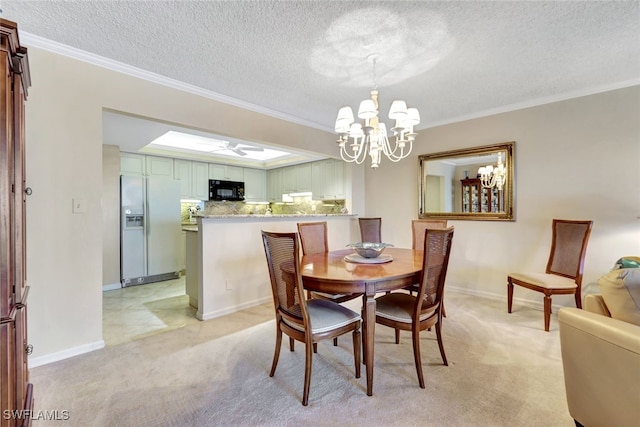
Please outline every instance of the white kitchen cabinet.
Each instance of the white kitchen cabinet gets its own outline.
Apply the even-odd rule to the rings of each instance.
[[[180,159],[174,159],[174,179],[180,180],[181,186],[181,198],[186,199],[190,199],[192,196],[192,161]]]
[[[120,153],[121,167],[121,175],[128,175],[143,176],[145,173],[145,156],[143,155],[123,152]]]
[[[295,166],[296,171],[297,187],[296,192],[308,192],[312,191],[312,163],[304,163]]]
[[[278,168],[276,169],[272,169],[267,171],[267,196],[269,201],[278,202],[282,201],[283,188],[282,190],[282,168]]]
[[[281,184],[282,192],[286,194],[297,192],[297,172],[294,166],[282,167],[282,182]]]
[[[147,176],[163,176],[173,178],[174,174],[173,166],[174,162],[172,158],[161,157],[155,156],[146,156],[145,163],[145,170]]]
[[[225,180],[232,181],[244,181],[244,172],[242,167],[220,164],[209,164],[209,179]]]
[[[341,160],[333,160],[333,168],[332,177],[333,177],[331,190],[335,200],[345,199],[346,195],[345,166],[346,168],[345,162]]]
[[[194,161],[192,164],[192,198],[198,200],[209,200],[209,164],[207,163]]]
[[[209,163],[178,159],[174,159],[174,179],[180,180],[181,186],[181,198],[185,199],[208,200]]]
[[[261,170],[248,168],[244,168],[245,196],[245,201],[262,202],[267,201],[266,170]]]
[[[304,163],[299,165],[289,166],[281,168],[282,172],[282,192],[286,194],[295,193],[308,192],[312,192],[312,163]]]
[[[328,159],[319,161],[312,163],[312,198],[316,200],[337,200],[344,199],[346,194],[345,187],[345,166],[342,160]]]
[[[312,199],[317,200],[321,200],[324,198],[325,190],[325,171],[327,160],[323,161],[316,161],[312,163]]]

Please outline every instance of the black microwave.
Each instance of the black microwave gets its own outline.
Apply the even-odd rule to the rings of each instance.
[[[244,201],[245,188],[244,187],[244,182],[217,180],[209,180],[209,200],[214,201]]]

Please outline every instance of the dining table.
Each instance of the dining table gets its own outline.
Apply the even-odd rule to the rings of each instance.
[[[422,269],[423,257],[423,250],[387,247],[379,259],[363,259],[353,262],[357,258],[353,249],[345,249],[307,255],[303,256],[301,262],[301,274],[304,288],[308,290],[336,294],[363,294],[363,353],[366,373],[367,395],[372,396],[373,392],[374,350],[374,344],[376,317],[376,294],[401,289],[419,282]]]

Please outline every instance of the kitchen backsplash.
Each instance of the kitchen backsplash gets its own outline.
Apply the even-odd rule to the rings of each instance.
[[[252,204],[244,202],[230,202],[206,201],[196,202],[190,201],[181,203],[181,219],[182,223],[190,223],[194,215],[263,215],[267,213],[267,209],[270,209],[272,214],[340,214],[345,206],[344,200],[327,201],[327,202],[313,200],[309,197],[294,197],[293,202],[281,203],[257,204]]]

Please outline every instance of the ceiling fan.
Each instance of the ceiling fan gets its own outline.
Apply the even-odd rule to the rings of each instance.
[[[234,142],[229,142],[225,141],[223,146],[216,148],[210,152],[223,151],[227,150],[233,152],[240,156],[245,156],[247,155],[246,151],[254,151],[261,152],[265,150],[260,147],[247,146]]]

